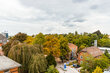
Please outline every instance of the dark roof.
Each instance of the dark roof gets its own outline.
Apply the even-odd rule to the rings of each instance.
[[[97,57],[102,55],[103,54],[101,50],[97,47],[96,47],[92,46],[94,47],[89,47],[82,50],[81,52],[86,52],[94,57]]]
[[[0,56],[0,71],[2,71],[15,68],[18,67],[22,66],[18,63],[9,58],[5,56]]]

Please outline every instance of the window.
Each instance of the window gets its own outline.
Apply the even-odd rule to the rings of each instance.
[[[80,64],[84,63],[82,62],[84,61],[80,61]]]
[[[83,59],[83,56],[80,56],[80,59]]]

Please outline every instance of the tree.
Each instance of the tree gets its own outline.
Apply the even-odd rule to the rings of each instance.
[[[95,71],[91,73],[103,73],[101,68],[97,66],[95,70],[93,70]]]
[[[38,72],[41,72],[45,70],[46,68],[45,64],[46,66],[47,64],[45,60],[45,58],[42,54],[42,53],[39,48],[32,45],[29,45],[20,43],[16,45],[15,45],[9,50],[8,57],[14,60],[22,65],[22,67],[20,69],[20,73],[28,73],[29,72],[33,73],[35,72],[31,72],[30,69],[34,68],[32,69],[37,71],[34,73]],[[37,60],[39,62],[34,62]],[[30,65],[31,62],[32,65]],[[42,66],[42,70],[41,68]],[[37,66],[34,66],[35,65]],[[37,68],[38,67],[40,68]]]
[[[105,47],[110,47],[110,39],[107,39],[103,38],[99,40],[98,41],[98,46]]]
[[[63,57],[68,58],[68,57],[70,50],[68,46],[68,42],[67,38],[66,38],[62,36],[63,37],[60,37],[59,41],[60,39],[60,45],[61,57]]]
[[[34,38],[32,36],[28,36],[24,42],[25,43],[31,45],[33,44]]]
[[[101,34],[100,30],[98,30],[93,33],[94,34],[101,35]]]
[[[101,30],[98,30],[96,31],[92,34],[97,34],[97,35],[100,40],[103,36],[101,32],[99,31]]]
[[[102,56],[98,59],[95,59],[95,68],[97,66],[101,68],[102,70],[107,69],[110,65],[110,60],[104,55]]]
[[[6,55],[7,57],[8,53],[13,46],[18,44],[21,43],[17,40],[13,40],[15,41],[10,40],[10,41],[3,45],[2,47],[5,55]]]
[[[82,71],[84,71],[84,73],[88,72],[91,73],[93,72],[96,67],[95,66],[95,60],[91,55],[85,54],[83,55],[84,59],[83,63],[81,64],[82,68],[81,72]]]
[[[78,33],[79,32],[75,31],[75,35],[78,35]]]
[[[42,54],[35,54],[37,55],[32,55],[31,59],[29,63],[29,72],[27,73],[41,73],[46,71],[47,67],[47,60],[46,60],[44,55]]]
[[[45,37],[46,41],[44,44],[44,48],[43,49],[44,53],[48,55],[50,53],[52,53],[53,56],[58,57],[60,56],[60,44],[58,38],[53,35],[48,35]]]
[[[98,67],[100,67],[104,72],[104,69],[106,69],[110,66],[110,62],[108,58],[105,56],[104,55],[99,58],[94,58],[90,55],[91,56],[87,56],[86,53],[84,57],[83,55],[84,59],[83,64],[80,66],[82,66],[82,70],[85,71],[89,71],[87,72],[92,73],[98,65]]]
[[[70,33],[65,37],[68,39],[69,43],[73,43],[73,40],[74,38],[72,33]]]
[[[27,37],[27,34],[23,33],[19,32],[21,33],[16,34],[14,37],[13,36],[11,40],[17,40],[21,42],[25,41]]]
[[[78,53],[87,46],[85,45],[87,44],[82,44],[78,49],[77,53]]]
[[[109,55],[108,50],[105,50],[105,53],[104,53],[106,57],[108,57],[110,60],[110,53]]]
[[[43,45],[45,41],[45,36],[41,33],[37,34],[35,37],[34,44],[36,44]]]
[[[48,68],[51,64],[52,65],[56,66],[57,64],[55,60],[55,58],[51,53],[46,57],[48,64]]]
[[[98,40],[98,38],[97,34],[89,34],[89,36],[91,40],[91,43],[93,46],[94,40]]]
[[[48,68],[46,73],[59,73],[58,70],[53,66],[55,65],[50,65],[52,66],[48,66],[50,67]]]

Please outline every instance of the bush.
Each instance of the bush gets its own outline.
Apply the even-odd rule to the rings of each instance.
[[[59,71],[53,66],[55,65],[50,65],[52,66],[48,66],[50,67],[48,68],[46,73],[59,73]]]
[[[55,60],[55,57],[50,53],[46,58],[48,63],[48,67],[52,65],[56,66],[57,64]]]

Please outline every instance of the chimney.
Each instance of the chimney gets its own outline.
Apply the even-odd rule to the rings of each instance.
[[[97,47],[97,40],[94,40],[94,46]]]

